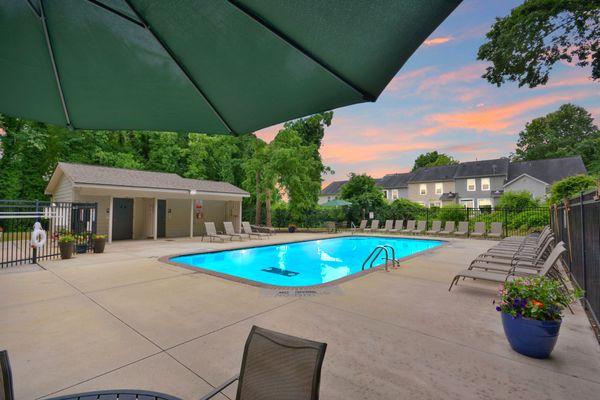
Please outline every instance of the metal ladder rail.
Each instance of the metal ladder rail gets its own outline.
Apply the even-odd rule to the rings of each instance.
[[[372,261],[369,265],[369,269],[373,267],[373,264],[381,252],[385,252],[386,268],[390,260],[388,251],[388,247],[392,252],[392,260],[394,266],[395,264],[395,251],[391,246],[387,245],[377,245],[372,251],[367,258],[363,262],[361,270],[365,271],[365,266],[370,259]]]
[[[379,245],[382,247],[391,251],[392,257],[390,258],[388,253],[386,250],[385,266],[387,271],[389,261],[391,260],[392,262],[392,268],[395,268],[397,264],[395,252],[395,250],[392,246],[388,245]],[[371,261],[369,268],[373,268],[373,264],[377,258],[375,256]]]

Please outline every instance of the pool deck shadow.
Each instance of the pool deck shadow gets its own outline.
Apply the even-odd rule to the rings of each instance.
[[[42,262],[43,269],[30,269],[22,273],[0,273],[0,346],[9,350],[17,399],[33,399],[88,390],[129,387],[166,392],[187,399],[196,399],[238,371],[245,339],[252,324],[328,343],[320,391],[322,399],[482,399],[593,399],[600,391],[600,349],[582,307],[574,306],[574,314],[566,313],[559,341],[550,360],[529,359],[512,351],[505,340],[500,319],[492,304],[498,286],[464,280],[450,293],[447,289],[452,276],[467,265],[468,261],[495,243],[483,240],[450,239],[448,245],[400,262],[399,268],[377,271],[337,285],[328,293],[303,296],[278,296],[263,289],[162,263],[157,259],[166,255],[245,247],[254,243],[262,245],[327,237],[331,234],[277,234],[269,239],[227,243],[204,243],[197,239],[117,242],[107,246],[106,254],[81,255],[71,260]],[[233,387],[224,394],[235,398]]]

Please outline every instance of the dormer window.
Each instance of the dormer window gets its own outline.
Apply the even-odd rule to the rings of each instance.
[[[435,194],[443,194],[443,183],[435,183]]]
[[[476,191],[476,180],[474,179],[467,179],[467,191]]]
[[[490,191],[490,178],[482,178],[481,181],[481,190],[484,191]]]

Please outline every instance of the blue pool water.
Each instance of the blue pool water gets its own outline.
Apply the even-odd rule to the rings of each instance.
[[[395,250],[397,259],[442,245],[442,241],[381,237],[352,236],[275,245],[173,257],[171,261],[209,270],[270,285],[281,286],[308,286],[326,283],[360,272],[364,260],[377,245],[391,245]],[[382,264],[385,260],[380,260],[373,265]]]

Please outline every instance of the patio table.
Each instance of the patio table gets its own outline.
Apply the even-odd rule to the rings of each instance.
[[[116,390],[105,390],[65,395],[48,399],[49,400],[125,400],[183,400],[177,397],[162,393],[142,390]]]

